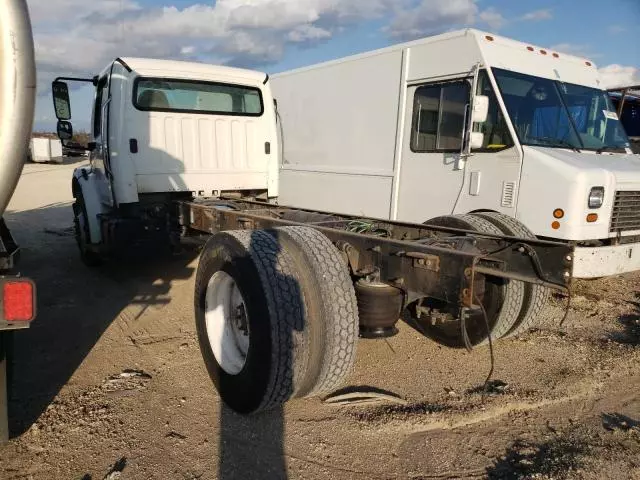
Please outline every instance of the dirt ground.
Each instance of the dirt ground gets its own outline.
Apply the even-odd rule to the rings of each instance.
[[[357,365],[346,387],[375,388],[397,393],[407,404],[390,403],[335,405],[319,399],[295,400],[279,411],[248,418],[238,416],[223,408],[201,362],[192,315],[192,287],[197,258],[195,250],[176,258],[89,269],[79,261],[71,229],[70,181],[73,165],[27,165],[7,219],[23,249],[21,269],[38,282],[39,316],[30,330],[16,333],[10,410],[13,441],[0,448],[0,479],[326,479],[443,479],[447,478],[640,479],[640,274],[576,284],[566,326],[559,327],[565,300],[551,299],[545,322],[537,331],[496,345],[496,366],[489,394],[480,390],[490,365],[488,348],[477,348],[472,353],[440,347],[404,324],[399,335],[386,341],[359,341]]]

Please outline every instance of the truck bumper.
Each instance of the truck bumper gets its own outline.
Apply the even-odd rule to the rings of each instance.
[[[640,243],[634,243],[617,246],[601,247],[576,247],[574,255],[574,263],[573,278],[596,278],[616,275],[630,272],[640,270]]]

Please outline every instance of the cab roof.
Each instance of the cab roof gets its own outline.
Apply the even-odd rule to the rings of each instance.
[[[224,80],[253,85],[265,83],[267,77],[266,73],[252,70],[231,67],[197,62],[193,62],[147,58],[131,57],[123,57],[119,59],[123,63],[135,74],[141,76],[149,76],[167,78],[181,78],[209,80]]]

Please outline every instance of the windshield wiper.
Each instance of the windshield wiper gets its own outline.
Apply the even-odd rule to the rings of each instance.
[[[581,153],[581,150],[577,147],[569,142],[563,139],[554,138],[550,137],[529,137],[529,140],[545,142],[545,143],[556,146],[560,145],[565,146],[576,152]]]
[[[622,152],[626,153],[624,147],[608,145],[606,145],[594,151],[598,154],[601,154],[608,151],[613,152],[622,153]]]

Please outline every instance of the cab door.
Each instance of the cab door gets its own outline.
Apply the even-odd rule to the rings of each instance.
[[[464,180],[464,169],[460,160],[463,134],[471,87],[470,79],[465,78],[447,82],[421,84],[408,87],[403,147],[399,176],[398,203],[396,216],[397,220],[421,223],[436,216],[454,213]]]
[[[517,199],[522,161],[521,149],[516,148],[506,122],[504,113],[498,103],[486,70],[480,70],[478,77],[476,94],[489,97],[489,106],[487,118],[485,122],[473,124],[473,131],[483,133],[483,143],[481,147],[472,149],[465,166],[464,184],[462,188],[453,213],[467,213],[478,210],[488,210],[500,212],[513,217],[516,216]]]

